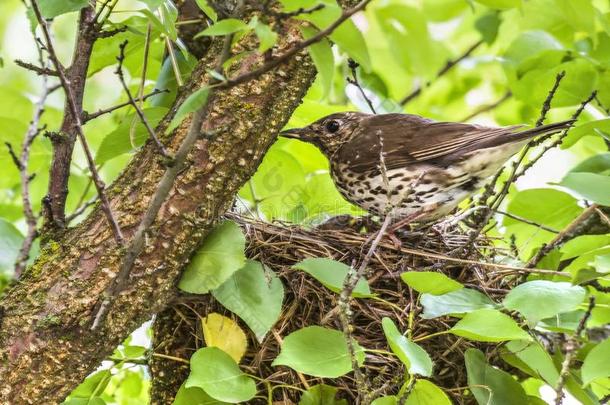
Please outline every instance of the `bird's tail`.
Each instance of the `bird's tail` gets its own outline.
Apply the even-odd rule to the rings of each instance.
[[[548,136],[562,131],[568,129],[573,126],[575,120],[571,119],[572,120],[568,120],[550,124],[540,126],[523,131],[514,133],[514,137],[517,139],[522,140],[533,138],[537,136],[545,135]]]

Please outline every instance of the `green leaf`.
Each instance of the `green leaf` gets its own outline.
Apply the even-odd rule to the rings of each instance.
[[[231,356],[219,349],[214,347],[206,347],[196,351],[191,358],[191,372],[185,383],[185,387],[189,388],[194,387],[198,387],[204,390],[208,395],[217,400],[233,403],[238,402],[247,401],[253,398],[256,394],[256,385],[253,379],[244,374]]]
[[[130,152],[143,145],[145,141],[149,138],[149,134],[145,126],[137,115],[134,113],[126,116],[121,122],[117,128],[105,136],[100,145],[97,151],[95,159],[98,164],[101,164],[120,155]],[[142,110],[149,123],[154,129],[167,113],[169,109],[162,107],[153,107]]]
[[[217,22],[218,18],[217,14],[214,9],[214,8],[209,5],[208,0],[196,0],[196,2],[203,12],[215,23]]]
[[[259,40],[259,52],[262,53],[272,48],[276,43],[278,38],[278,34],[271,29],[268,25],[257,21],[254,27],[254,30]]]
[[[595,120],[579,125],[569,131],[568,135],[565,139],[561,146],[563,149],[571,147],[573,145],[584,136],[599,136],[600,133],[610,133],[610,118],[602,118],[604,119]]]
[[[331,89],[333,81],[335,69],[334,62],[334,56],[332,51],[330,42],[326,39],[322,39],[322,40],[308,47],[308,51],[316,67],[320,80],[323,91],[323,97],[326,97],[329,93]],[[307,39],[312,37],[320,31],[310,27],[304,26],[300,28],[304,38]]]
[[[298,405],[348,405],[347,400],[343,399],[337,400],[336,396],[339,390],[335,387],[323,384],[319,384],[310,388],[304,392],[299,401]]]
[[[308,258],[292,266],[294,268],[305,271],[333,292],[340,293],[343,287],[343,283],[349,271],[349,266],[335,260],[324,258]],[[352,294],[355,297],[368,297],[372,296],[367,280],[362,277],[358,282]]]
[[[230,34],[237,32],[246,31],[251,29],[246,23],[240,20],[232,18],[228,18],[219,21],[197,34],[194,38],[197,38],[203,36],[220,36]]]
[[[581,370],[583,382],[583,385],[587,385],[597,379],[610,376],[610,362],[608,361],[610,358],[610,339],[607,339],[596,345],[586,356]]]
[[[527,61],[537,57],[545,51],[560,51],[564,49],[563,45],[554,37],[546,31],[538,30],[533,31],[527,31],[520,34],[510,45],[505,54],[505,60],[515,64],[516,67],[522,66]]]
[[[166,58],[161,67],[155,87],[159,89],[167,90],[167,92],[153,96],[149,99],[152,106],[169,108],[172,107],[177,95],[178,86],[175,73],[172,66],[171,58]],[[187,81],[191,74],[195,65],[196,59],[191,55],[186,55],[181,52],[176,52],[176,58],[181,77],[183,81]]]
[[[71,398],[90,398],[101,395],[104,391],[110,381],[112,374],[111,376],[110,370],[105,369],[97,372],[89,376],[75,389],[74,389],[70,395]]]
[[[399,399],[395,396],[385,396],[376,399],[370,404],[373,405],[397,405]]]
[[[425,16],[420,9],[403,4],[396,4],[391,3],[375,8],[376,19],[384,33],[384,41],[388,41],[392,50],[392,55],[403,69],[428,79],[432,79],[450,56],[442,44],[434,40],[430,34]]]
[[[293,332],[284,339],[279,356],[273,361],[272,366],[284,365],[305,374],[318,377],[336,378],[346,374],[352,370],[352,365],[347,343],[345,337],[341,331],[316,326],[309,326]],[[354,341],[356,358],[361,366],[364,361],[364,350]]]
[[[241,197],[251,202],[258,201],[257,205],[260,212],[265,218],[270,220],[276,218],[285,219],[288,213],[298,205],[298,200],[305,181],[305,173],[301,165],[294,156],[274,145],[265,156],[263,161],[250,181],[249,185],[243,188],[240,192]]]
[[[571,173],[586,172],[601,174],[610,175],[610,153],[601,153],[593,156],[587,159],[580,163],[570,170]]]
[[[166,0],[141,0],[142,2],[146,4],[149,9],[153,11],[157,10],[163,3]]]
[[[188,114],[192,113],[204,107],[207,102],[208,97],[209,93],[209,88],[205,87],[194,92],[181,104],[166,131],[166,134],[170,132],[181,124]]]
[[[40,11],[43,17],[47,19],[50,19],[69,12],[77,11],[83,8],[88,6],[89,3],[88,0],[39,0],[39,5]]]
[[[478,403],[488,405],[527,404],[528,402],[525,392],[521,386],[511,375],[488,364],[483,353],[476,349],[468,349],[465,353],[465,361],[467,372],[468,384]]]
[[[186,292],[204,294],[222,285],[231,275],[244,266],[246,260],[244,252],[245,246],[245,238],[239,225],[231,221],[225,221],[219,225],[208,235],[187,266],[178,285],[179,288]]]
[[[497,12],[491,12],[482,16],[475,21],[475,27],[480,33],[484,41],[488,44],[492,44],[495,40],[498,34],[498,30],[501,23],[501,20]]]
[[[407,398],[405,405],[451,405],[452,403],[448,397],[443,391],[443,390],[430,381],[423,379],[418,379],[413,389]]]
[[[587,200],[597,203],[601,205],[610,206],[610,193],[607,191],[610,190],[610,176],[591,173],[572,173],[567,174],[558,184],[571,190],[577,193]]]
[[[435,295],[441,295],[464,288],[464,285],[452,279],[441,273],[424,271],[413,271],[411,272],[406,272],[401,274],[401,279],[410,287],[420,293],[425,293]]]
[[[539,321],[545,318],[551,317],[564,312],[568,312],[574,309],[583,302],[586,294],[586,290],[579,286],[574,286],[567,282],[555,282],[543,280],[536,280],[521,284],[510,291],[504,299],[502,304],[508,309],[518,311],[528,320],[531,325],[535,325]]]
[[[522,3],[522,0],[474,0],[477,2],[491,8],[503,10],[513,8],[520,7]]]
[[[531,340],[531,337],[522,329],[517,324],[513,319],[497,310],[489,309],[481,309],[476,311],[468,313],[455,325],[449,330],[453,334],[467,338],[471,340],[487,342],[498,342],[510,340]]]
[[[219,287],[212,291],[213,296],[226,308],[241,318],[252,329],[260,343],[280,316],[284,294],[284,288],[280,279],[271,271],[266,273],[261,263],[254,261],[247,261],[245,266],[237,271]]]
[[[595,268],[595,270],[599,273],[610,273],[610,254],[606,254],[602,255],[596,255],[593,264]]]
[[[518,360],[518,365],[514,362],[508,361],[508,363],[517,367],[529,374],[533,377],[542,379],[551,386],[555,386],[560,375],[554,363],[552,358],[546,351],[540,343],[536,341],[512,341],[505,345],[506,349]],[[502,358],[509,361],[511,357],[505,357],[506,353],[503,353]]]
[[[23,239],[22,234],[9,222],[0,217],[0,272],[12,270],[19,253]]]
[[[226,402],[218,401],[207,394],[204,390],[199,387],[193,387],[187,388],[183,383],[178,391],[174,400],[173,405],[222,405],[229,404]]]
[[[406,366],[410,375],[419,375],[429,377],[432,375],[433,365],[432,360],[424,349],[401,334],[394,323],[390,318],[384,317],[382,320],[382,325],[385,336],[392,351]]]
[[[473,289],[464,288],[459,290],[438,296],[430,294],[422,294],[420,300],[424,308],[422,318],[429,319],[451,314],[462,314],[485,308],[493,308],[497,305],[485,295]]]

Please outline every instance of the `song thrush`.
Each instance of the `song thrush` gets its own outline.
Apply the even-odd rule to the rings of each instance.
[[[524,146],[533,137],[555,133],[570,127],[574,121],[560,122],[523,131],[516,131],[523,125],[495,128],[469,124],[449,122],[438,122],[415,115],[403,114],[385,114],[375,115],[357,112],[345,112],[330,115],[319,120],[306,127],[282,131],[282,136],[309,142],[317,146],[329,159],[332,177],[338,189],[347,200],[375,215],[391,215],[397,220],[411,217],[421,221],[430,221],[448,214],[462,201],[479,189],[507,160]]]

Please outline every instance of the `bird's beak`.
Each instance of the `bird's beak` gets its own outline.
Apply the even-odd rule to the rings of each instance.
[[[280,132],[279,135],[286,138],[302,140],[303,141],[310,141],[312,137],[308,135],[310,131],[306,128],[293,128]]]

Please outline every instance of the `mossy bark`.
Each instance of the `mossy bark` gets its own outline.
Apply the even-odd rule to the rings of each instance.
[[[219,93],[209,103],[209,114],[202,127],[203,132],[217,131],[212,140],[200,139],[189,156],[188,166],[180,175],[147,236],[146,246],[132,270],[129,286],[116,298],[100,330],[91,331],[94,308],[117,273],[123,253],[117,246],[102,210],[98,206],[86,220],[43,248],[38,259],[23,275],[18,284],[8,290],[0,303],[0,404],[59,403],[134,329],[165,308],[175,294],[175,284],[184,265],[221,214],[229,208],[238,190],[255,171],[266,151],[299,103],[314,78],[315,70],[309,58],[302,53],[280,67],[253,81]],[[165,169],[153,145],[149,143],[135,157],[119,177],[107,190],[111,205],[126,238],[132,237]],[[192,91],[205,85],[209,79],[205,70],[213,67],[220,52],[220,43],[212,43],[211,49],[200,63],[180,99]],[[162,138],[171,150],[176,150],[188,131],[191,119],[187,119],[170,135]],[[254,53],[239,62],[234,74],[244,73],[263,61]],[[286,48],[299,39],[298,29],[291,25],[283,35],[280,48]],[[157,132],[163,134],[176,107],[160,125]],[[249,44],[237,44],[247,48]]]

